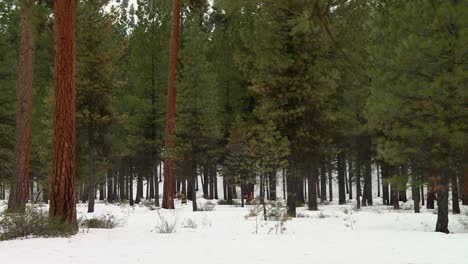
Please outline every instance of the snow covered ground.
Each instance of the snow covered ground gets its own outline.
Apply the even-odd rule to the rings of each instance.
[[[204,263],[217,264],[260,263],[276,264],[327,263],[392,264],[426,264],[430,263],[453,264],[468,264],[468,232],[462,224],[462,220],[468,222],[467,215],[455,216],[451,215],[449,228],[453,234],[447,235],[433,232],[437,216],[430,210],[416,215],[410,210],[394,211],[385,206],[375,206],[366,208],[358,212],[353,210],[351,205],[342,206],[332,205],[321,206],[319,212],[311,212],[299,207],[300,217],[286,222],[284,234],[276,234],[274,230],[269,232],[275,223],[259,221],[259,233],[255,234],[256,226],[255,218],[245,219],[250,209],[231,206],[216,206],[215,211],[191,212],[191,205],[177,205],[176,211],[154,210],[138,205],[133,208],[129,206],[109,205],[98,203],[94,215],[113,214],[122,221],[121,226],[111,230],[81,230],[78,235],[68,238],[40,238],[0,242],[0,255],[1,263],[12,264],[46,264],[139,263]],[[167,234],[158,233],[155,228],[159,221],[158,212],[169,220],[177,219],[177,228],[175,233]],[[79,217],[92,217],[92,214],[86,214],[86,204],[78,205]],[[197,224],[196,228],[187,227],[188,218]],[[466,205],[462,210],[468,213]]]

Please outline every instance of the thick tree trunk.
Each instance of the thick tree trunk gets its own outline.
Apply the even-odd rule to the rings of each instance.
[[[32,12],[30,7],[23,3],[20,8],[20,14],[21,20],[19,60],[18,69],[18,86],[16,110],[16,127],[15,132],[16,136],[15,143],[15,152],[11,185],[8,203],[8,211],[13,212],[24,212],[26,204],[28,200],[29,174],[31,138],[32,120],[33,87],[34,75],[35,53],[35,43],[32,22],[30,18]]]
[[[165,164],[165,173],[164,190],[162,207],[166,209],[174,209],[174,180],[175,158],[173,158],[175,146],[175,127],[176,105],[176,88],[177,66],[179,47],[180,21],[180,13],[181,9],[180,0],[173,0],[173,14],[172,18],[171,41],[169,77],[169,81],[167,101],[166,133],[165,144],[165,151],[167,152]]]
[[[268,174],[269,192],[269,196],[270,200],[276,200],[277,198],[276,190],[277,184],[277,182],[276,171],[275,171]]]
[[[289,171],[287,175],[286,174],[287,188],[287,214],[292,217],[296,217],[296,202],[297,204],[296,195],[296,191],[295,189],[297,185],[296,180],[297,182],[296,175],[293,174],[297,171],[295,170],[293,171]]]
[[[50,195],[50,203],[49,214],[51,218],[56,218],[68,223],[75,228],[77,228],[76,210],[75,179],[75,95],[74,87],[75,61],[75,0],[54,0],[55,56],[55,100],[54,123],[54,140],[53,144],[54,148]]]
[[[449,176],[447,175],[442,175],[442,176],[438,182],[437,189],[437,197],[438,213],[436,227],[436,232],[449,233],[448,226],[449,219],[448,218],[448,203],[449,181]]]
[[[308,183],[308,191],[309,195],[308,202],[308,209],[311,210],[316,211],[318,210],[317,197],[317,188],[316,190],[317,182],[317,178],[318,174],[317,169],[313,168],[309,168],[306,173],[307,173]]]
[[[412,193],[412,197],[414,204],[414,212],[416,213],[420,213],[420,195],[418,181],[419,175],[419,171],[418,171],[414,160],[412,160],[411,163],[411,177]]]
[[[143,197],[144,190],[143,181],[143,175],[141,170],[139,170],[137,176],[137,187],[136,198],[135,202],[136,204],[140,204]]]
[[[435,209],[436,190],[433,176],[428,179],[427,188],[427,199],[426,208],[429,209]]]
[[[339,195],[339,204],[341,205],[346,204],[345,182],[345,172],[344,168],[345,164],[345,156],[343,152],[340,152],[338,155],[337,159],[338,161],[338,175]]]
[[[88,213],[94,212],[95,198],[94,194],[95,192],[96,179],[95,172],[95,159],[94,155],[95,151],[94,140],[94,132],[93,125],[90,123],[88,126],[88,173],[89,177],[88,192]]]

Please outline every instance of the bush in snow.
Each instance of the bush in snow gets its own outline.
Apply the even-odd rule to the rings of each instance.
[[[150,199],[146,199],[148,200],[144,200],[142,203],[142,205],[146,207],[147,208],[152,211],[155,210],[156,210],[157,207],[155,205],[155,201]]]
[[[13,213],[3,212],[0,216],[0,240],[9,240],[18,238],[35,237],[64,237],[69,236],[75,233],[75,231],[73,227],[67,224],[57,220],[49,218],[47,213],[38,208],[27,207],[24,213]]]
[[[273,231],[277,234],[278,234],[278,232],[282,233],[286,230],[285,225],[286,222],[291,219],[289,215],[287,214],[287,210],[285,205],[283,201],[279,200],[278,201],[274,201],[270,202],[267,208],[267,216],[269,220],[271,220],[275,221],[275,225],[270,229],[269,233]]]
[[[158,211],[157,213],[158,215],[158,222],[155,228],[155,230],[159,233],[172,233],[176,232],[176,230],[178,219],[176,215],[173,215],[175,216],[171,218],[167,218],[164,216]]]
[[[107,214],[101,216],[88,219],[84,218],[79,219],[78,224],[79,222],[79,227],[82,228],[89,230],[90,229],[112,229],[118,226],[122,225],[122,220],[119,220],[118,218],[111,214]]]

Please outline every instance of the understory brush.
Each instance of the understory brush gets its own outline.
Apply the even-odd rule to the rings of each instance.
[[[5,211],[0,214],[0,240],[10,240],[19,238],[42,237],[67,237],[76,233],[76,229],[72,226],[57,219],[49,218],[48,213],[40,209],[28,206],[25,210],[25,212],[19,213],[10,213]]]

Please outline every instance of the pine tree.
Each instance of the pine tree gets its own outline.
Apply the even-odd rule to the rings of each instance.
[[[372,94],[369,100],[367,112],[372,127],[377,128],[382,135],[379,140],[379,156],[391,164],[404,164],[408,158],[416,158],[424,162],[424,167],[437,186],[438,218],[435,231],[448,233],[448,191],[450,175],[454,172],[450,167],[454,152],[467,146],[466,124],[463,114],[463,102],[468,97],[464,88],[467,83],[467,74],[463,69],[466,65],[466,30],[458,26],[466,22],[466,16],[461,15],[466,11],[466,5],[455,2],[433,3],[422,1],[412,1],[410,2],[396,2],[385,6],[377,5],[377,14],[374,24],[382,30],[373,32],[372,37],[375,41],[371,47],[372,63]],[[421,14],[416,18],[410,14]]]
[[[51,218],[55,218],[67,223],[77,229],[75,193],[75,104],[74,79],[75,67],[74,63],[75,59],[75,0],[61,0],[55,2],[54,8],[55,28],[55,96],[54,123],[54,155],[51,181],[49,214]]]

